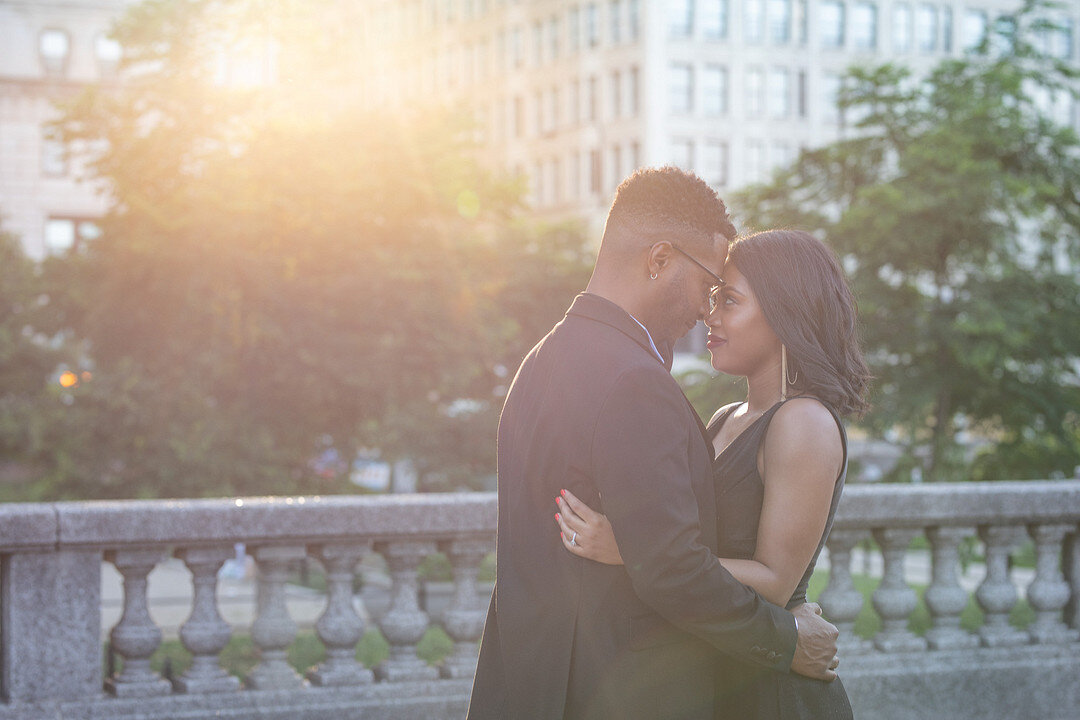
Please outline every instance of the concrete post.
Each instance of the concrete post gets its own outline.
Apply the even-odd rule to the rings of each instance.
[[[85,700],[102,694],[102,647],[100,643],[100,598],[102,553],[98,551],[65,551],[13,553],[4,557],[0,582],[0,607],[3,613],[0,664],[0,685],[4,701],[11,703],[37,703],[68,700]]]

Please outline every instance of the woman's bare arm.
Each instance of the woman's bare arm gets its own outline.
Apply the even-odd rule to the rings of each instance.
[[[834,484],[843,463],[843,448],[839,430],[830,412],[816,400],[800,398],[790,401],[777,411],[772,420],[759,456],[759,465],[765,489],[754,557],[750,560],[721,558],[720,562],[741,582],[752,587],[769,601],[782,606],[786,604],[815,552],[828,518]],[[564,547],[574,554],[606,564],[623,564],[606,516],[593,511],[568,491],[557,499],[556,520],[560,527]]]

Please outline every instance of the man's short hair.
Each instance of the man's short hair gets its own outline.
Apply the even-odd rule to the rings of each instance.
[[[620,255],[646,247],[661,240],[678,240],[695,248],[710,248],[717,233],[732,241],[738,233],[730,219],[725,205],[712,188],[696,175],[672,166],[638,169],[620,184],[608,214],[601,246],[601,255]]]

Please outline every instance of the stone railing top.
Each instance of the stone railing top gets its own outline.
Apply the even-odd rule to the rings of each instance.
[[[983,524],[1070,523],[1080,522],[1080,481],[1065,480],[1061,481],[1029,481],[860,485],[853,484],[846,487],[833,527],[842,528],[891,527],[919,527],[940,525],[963,526]]]
[[[0,505],[0,551],[64,548],[101,548],[131,545],[197,545],[244,541],[252,544],[349,540],[437,539],[466,536],[493,538],[497,518],[496,495],[490,492],[353,496],[274,497],[179,500],[142,500],[12,504]],[[1080,480],[979,483],[852,485],[846,489],[834,525],[839,528],[957,526],[984,524],[1080,523]]]
[[[215,544],[240,541],[251,543],[300,541],[313,542],[350,539],[439,538],[473,535],[495,538],[496,504],[493,492],[364,496],[268,497],[175,500],[84,501],[47,504],[0,504],[0,550],[57,547],[111,547],[127,545]]]

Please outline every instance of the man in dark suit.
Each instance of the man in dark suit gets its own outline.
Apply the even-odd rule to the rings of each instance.
[[[800,620],[736,581],[717,561],[715,500],[711,477],[712,452],[700,420],[670,374],[671,346],[708,312],[708,294],[718,283],[728,242],[736,233],[718,196],[697,177],[673,168],[640,170],[621,184],[610,210],[593,276],[561,321],[525,358],[508,393],[498,431],[498,500],[497,579],[486,622],[468,716],[472,720],[520,718],[713,719],[716,650],[751,663],[828,679],[835,650],[836,629],[809,610],[797,611]],[[610,519],[625,566],[603,565],[566,553],[554,523],[555,498],[564,487]]]

